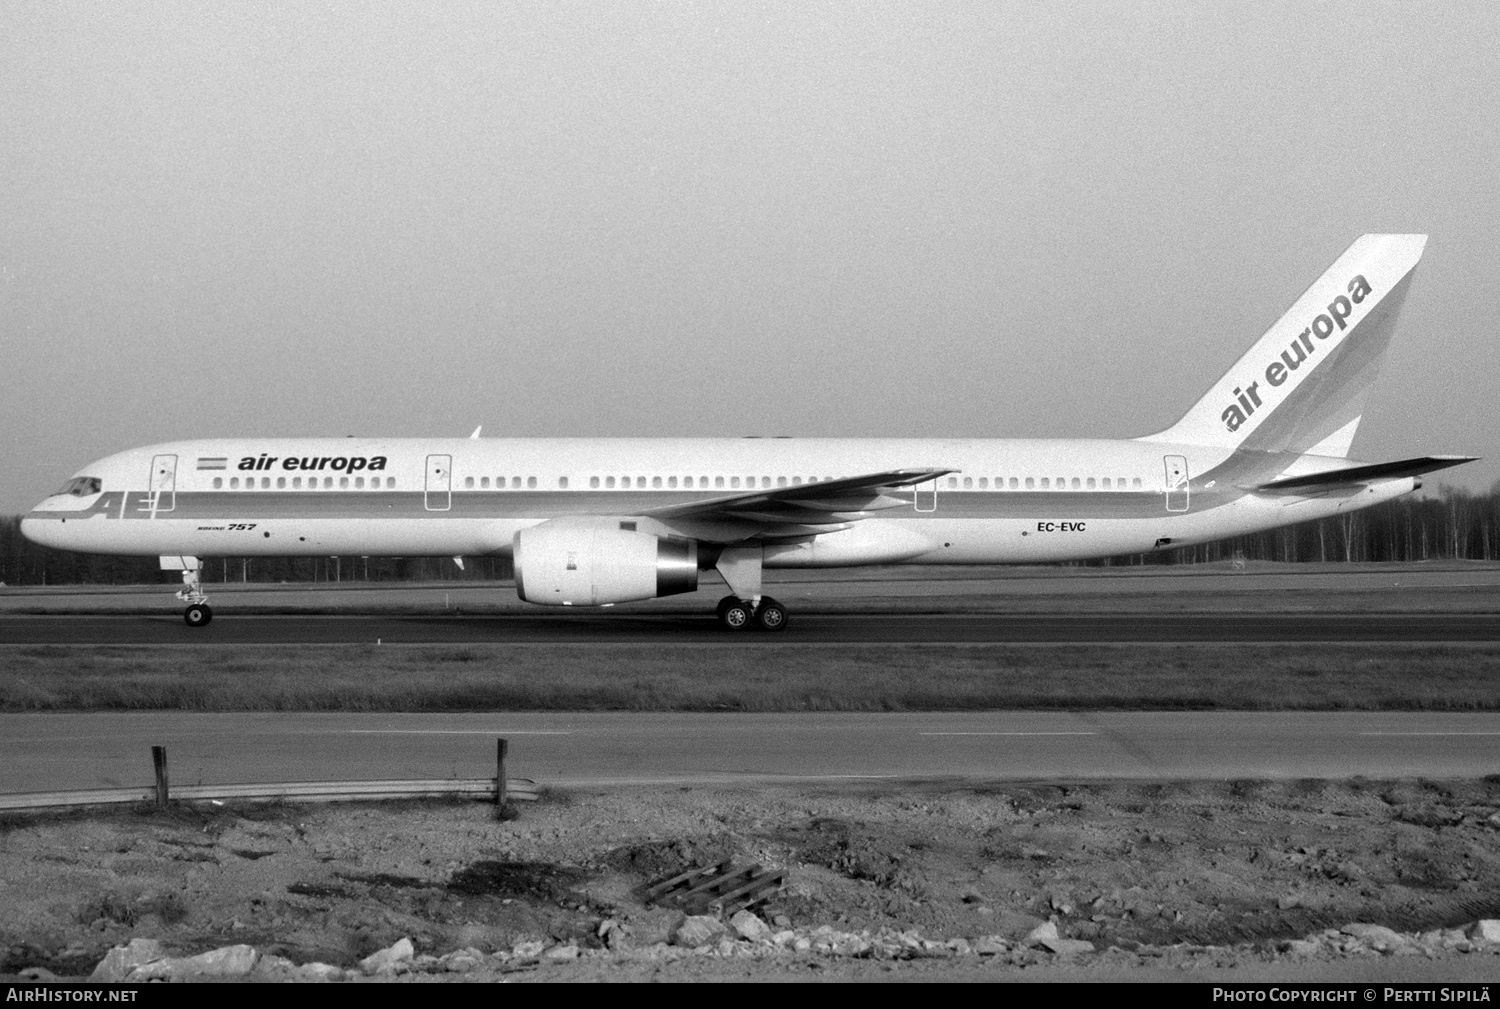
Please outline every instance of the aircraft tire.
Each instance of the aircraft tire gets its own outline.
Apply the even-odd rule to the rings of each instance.
[[[212,619],[212,610],[207,604],[195,604],[187,607],[184,613],[184,621],[190,627],[202,627],[210,623]]]
[[[721,605],[719,612],[719,619],[722,625],[728,630],[738,632],[747,628],[753,619],[750,607],[737,599],[733,599]]]
[[[769,597],[763,597],[760,606],[756,612],[756,621],[762,630],[770,632],[779,632],[785,628],[788,617],[785,608],[777,601]]]

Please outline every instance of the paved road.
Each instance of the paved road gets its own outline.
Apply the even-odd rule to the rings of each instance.
[[[554,785],[784,781],[870,777],[1041,780],[1409,777],[1472,778],[1500,771],[1500,714],[1360,713],[1118,713],[993,712],[987,713],[731,714],[602,713],[444,714],[235,714],[151,713],[0,715],[0,791],[17,792],[143,785],[151,780],[151,744],[166,745],[174,784],[306,780],[477,777],[493,774],[495,736],[511,740],[511,773]]]
[[[189,629],[176,615],[11,615],[0,617],[0,645],[74,644],[149,645],[352,644],[382,642],[388,644],[568,643],[575,644],[712,644],[991,643],[1316,642],[1387,643],[1399,642],[1500,643],[1500,613],[1236,614],[811,614],[796,616],[783,634],[725,632],[707,615],[545,613],[518,615],[400,617],[372,615],[223,615],[207,628]]]

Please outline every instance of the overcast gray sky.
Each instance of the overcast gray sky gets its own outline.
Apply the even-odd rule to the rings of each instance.
[[[0,513],[20,513],[91,459],[141,444],[184,437],[334,435],[464,436],[482,422],[486,435],[1133,436],[1169,426],[1359,233],[1422,231],[1432,236],[1354,450],[1366,459],[1463,452],[1488,457],[1447,478],[1477,488],[1500,478],[1500,431],[1492,422],[1500,348],[1493,332],[1500,295],[1500,5],[1489,3],[771,3],[613,2],[588,3],[5,4],[0,23]]]

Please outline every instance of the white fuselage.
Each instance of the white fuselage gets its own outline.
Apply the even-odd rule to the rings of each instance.
[[[567,516],[645,516],[642,531],[694,535],[649,517],[655,509],[872,472],[923,467],[951,471],[934,482],[893,494],[893,504],[822,535],[765,540],[766,567],[816,567],[895,563],[1006,564],[1088,559],[1192,544],[1310,520],[1377,503],[1413,490],[1411,477],[1313,495],[1253,493],[1245,487],[1311,465],[1306,457],[1240,456],[1228,450],[1130,440],[869,439],[350,439],[195,440],[149,446],[107,457],[78,473],[99,482],[45,499],[22,520],[25,536],[56,548],[109,554],[218,556],[355,554],[397,556],[506,554],[519,530]]]

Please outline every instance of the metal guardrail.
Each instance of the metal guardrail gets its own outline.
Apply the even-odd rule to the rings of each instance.
[[[425,779],[258,783],[177,786],[170,789],[166,747],[151,746],[155,783],[144,794],[140,787],[0,794],[0,811],[150,802],[162,810],[168,807],[171,799],[195,801],[290,799],[308,801],[340,801],[457,796],[491,800],[502,808],[511,800],[534,801],[539,797],[535,781],[507,776],[508,740],[502,737],[496,739],[496,776],[477,779]]]
[[[306,801],[347,801],[455,796],[494,801],[496,794],[496,779],[441,779],[252,783],[213,785],[173,786],[170,797],[177,801],[250,800],[288,799]],[[0,794],[0,811],[10,811],[114,804],[157,803],[158,795],[153,785],[122,788]],[[507,800],[534,801],[538,798],[537,784],[529,779],[507,778],[505,793]]]

